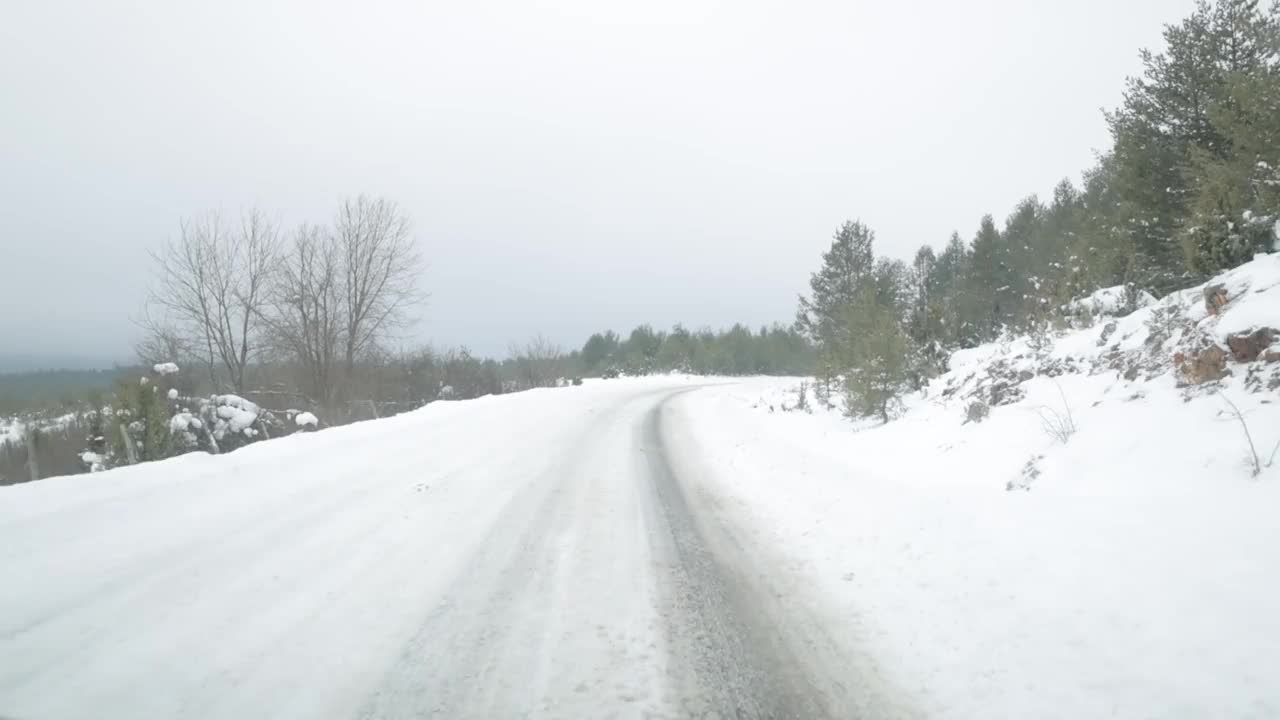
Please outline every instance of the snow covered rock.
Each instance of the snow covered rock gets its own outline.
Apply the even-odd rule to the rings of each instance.
[[[1179,352],[1174,355],[1174,363],[1181,381],[1189,385],[1198,385],[1223,379],[1229,375],[1227,368],[1227,352],[1215,344],[1211,344],[1206,347],[1190,354]]]
[[[980,423],[988,417],[990,413],[989,406],[981,401],[975,400],[970,403],[966,409],[966,422]]]
[[[1225,285],[1219,284],[1205,287],[1203,293],[1205,301],[1206,311],[1212,315],[1216,315],[1227,302],[1228,298],[1227,291]]]
[[[102,454],[90,451],[84,451],[80,453],[79,458],[82,463],[91,473],[96,472],[100,472],[106,469],[106,457]]]
[[[163,376],[167,376],[177,374],[179,371],[179,366],[172,362],[163,362],[153,365],[153,372],[158,375]]]
[[[1069,314],[1088,318],[1115,317],[1126,315],[1135,310],[1155,304],[1158,300],[1149,293],[1122,285],[1100,289],[1083,298],[1072,301],[1064,308]]]
[[[318,428],[319,420],[316,415],[310,412],[301,412],[296,415],[294,419],[295,425],[302,430],[314,430]]]
[[[214,406],[214,413],[217,419],[213,429],[214,437],[220,441],[230,434],[243,433],[251,428],[258,418],[260,409],[257,405],[237,395],[226,394],[215,396],[211,399]]]
[[[1264,352],[1272,345],[1278,334],[1276,330],[1265,326],[1249,333],[1242,333],[1229,336],[1226,340],[1228,348],[1231,352],[1234,360],[1241,363],[1253,362],[1264,356]],[[1266,354],[1280,359],[1274,352]]]
[[[1068,374],[1111,375],[1124,382],[1154,382],[1167,377],[1182,388],[1210,387],[1237,372],[1234,367],[1270,362],[1278,365],[1266,371],[1243,369],[1253,380],[1250,391],[1280,382],[1280,352],[1271,350],[1280,333],[1280,254],[1265,254],[1198,287],[1177,291],[1155,302],[1138,295],[1140,307],[1131,313],[1114,316],[1100,327],[1090,325],[1051,337],[1046,344],[1033,343],[1029,337],[1011,338],[952,354],[951,371],[932,381],[930,394],[947,400],[982,401],[993,408],[1019,403],[1025,395],[1022,386],[1034,377],[1061,377]],[[1118,300],[1122,287],[1104,289],[1070,305],[1076,309],[1104,316],[1122,307]]]
[[[201,435],[204,428],[204,423],[200,418],[187,411],[183,411],[176,414],[170,419],[169,426],[170,433],[175,439],[178,446],[184,449],[191,450],[199,448],[201,444]]]

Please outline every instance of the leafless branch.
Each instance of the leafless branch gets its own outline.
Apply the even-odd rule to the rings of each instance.
[[[358,357],[395,331],[404,327],[412,320],[411,309],[424,298],[419,290],[420,255],[412,239],[409,219],[396,204],[385,199],[373,199],[362,195],[342,204],[336,217],[333,236],[340,259],[342,288],[343,358],[347,372],[353,368]]]
[[[541,335],[537,335],[522,347],[512,344],[509,348],[510,359],[515,364],[518,380],[522,386],[528,388],[553,386],[558,378],[562,377],[564,373],[563,361],[564,357],[563,349]]]
[[[1249,455],[1252,465],[1252,474],[1255,478],[1261,473],[1262,467],[1249,428],[1242,412],[1220,389],[1217,394],[1227,405],[1232,416],[1239,422],[1249,447]]]
[[[409,220],[393,202],[361,196],[340,205],[332,230],[304,224],[296,231],[271,284],[269,310],[266,316],[277,353],[293,358],[305,375],[304,385],[309,395],[326,406],[334,405],[350,383],[358,362],[376,355],[389,338],[412,321],[412,311],[424,296],[419,289],[420,256],[411,236]]]
[[[152,337],[145,345],[153,350],[167,346],[192,352],[201,358],[215,387],[218,383],[218,373],[222,371],[233,390],[243,390],[245,372],[260,351],[261,323],[269,278],[275,261],[278,243],[277,231],[264,213],[255,209],[242,214],[240,227],[228,230],[218,213],[181,223],[179,236],[151,254],[155,267],[154,283],[148,299],[144,323]]]
[[[1042,427],[1047,434],[1064,444],[1076,433],[1077,429],[1069,402],[1061,385],[1055,378],[1054,382],[1057,387],[1062,403],[1063,410],[1059,410],[1048,406],[1042,406],[1035,409],[1041,421]]]

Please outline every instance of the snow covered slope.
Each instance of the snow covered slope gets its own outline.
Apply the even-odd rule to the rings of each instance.
[[[953,370],[909,402],[901,419],[853,432],[837,411],[795,411],[799,381],[760,380],[683,396],[673,409],[684,445],[675,453],[686,475],[699,477],[735,514],[735,524],[767,529],[757,543],[785,553],[799,598],[825,598],[832,636],[843,647],[867,651],[924,715],[939,717],[1280,717],[1280,616],[1273,607],[1280,588],[1280,470],[1267,464],[1280,436],[1276,357],[1241,361],[1250,351],[1234,340],[1280,324],[1280,255],[1267,255],[1212,282],[1042,343],[1023,338],[964,351],[953,358]],[[1214,346],[1228,353],[1215,368],[1231,374],[1212,382],[1188,372],[1198,357],[1218,358]],[[1248,440],[1226,400],[1240,409],[1264,467],[1255,480]],[[967,418],[973,402],[985,404],[990,413],[978,423]],[[1055,436],[1067,417],[1075,430],[1063,440]],[[1205,298],[1227,299],[1213,315]]]

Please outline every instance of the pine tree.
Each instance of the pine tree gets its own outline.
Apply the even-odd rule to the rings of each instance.
[[[937,280],[935,269],[938,261],[932,246],[925,245],[918,249],[909,268],[908,287],[909,296],[908,331],[914,341],[923,344],[940,340],[941,332],[941,324],[936,303]]]
[[[123,381],[118,389],[114,404],[116,419],[133,444],[134,455],[139,463],[163,459],[177,452],[172,439],[169,424],[171,414],[166,397],[159,390],[159,386],[144,377],[139,381],[131,382]],[[129,455],[124,438],[119,429],[115,429],[110,439],[115,458],[125,458]]]
[[[868,227],[857,221],[844,223],[834,237],[830,249],[822,255],[822,266],[810,279],[811,296],[800,298],[796,326],[818,346],[825,367],[832,368],[835,358],[840,355],[840,343],[844,335],[841,331],[841,319],[844,309],[856,302],[860,291],[874,280],[875,260],[873,249],[874,234]]]
[[[1118,163],[1113,155],[1103,155],[1098,164],[1084,173],[1084,186],[1079,199],[1080,213],[1078,234],[1068,248],[1066,290],[1068,298],[1081,296],[1101,287],[1109,287],[1138,280],[1138,253],[1132,228],[1125,220],[1125,213],[1120,184],[1116,181]]]
[[[894,408],[909,384],[912,369],[910,341],[894,307],[881,303],[874,288],[868,287],[861,292],[858,300],[842,309],[840,326],[847,337],[840,345],[842,349],[841,364],[847,411],[854,416],[879,416],[885,423],[890,420]]]
[[[1132,235],[1138,279],[1156,290],[1166,290],[1213,271],[1214,257],[1230,262],[1235,255],[1222,249],[1240,243],[1221,216],[1236,211],[1239,201],[1231,192],[1230,173],[1222,168],[1233,156],[1232,140],[1213,119],[1214,108],[1236,104],[1232,96],[1233,78],[1265,72],[1274,65],[1277,42],[1276,14],[1260,11],[1258,0],[1220,0],[1215,4],[1201,1],[1192,15],[1164,31],[1165,49],[1162,53],[1142,52],[1143,74],[1129,79],[1122,107],[1107,116],[1114,140],[1114,178],[1121,196],[1118,217]]]
[[[1060,307],[1074,297],[1071,287],[1070,255],[1079,240],[1083,228],[1082,195],[1069,180],[1064,179],[1055,188],[1052,202],[1043,210],[1042,220],[1033,239],[1034,251],[1038,260],[1038,268],[1034,281],[1034,308],[1036,313]]]
[[[1011,299],[1007,248],[991,216],[987,215],[982,219],[980,228],[970,246],[962,304],[962,322],[968,331],[966,335],[979,342],[985,342],[995,338],[1009,317]]]
[[[584,370],[588,374],[593,374],[605,369],[606,364],[612,361],[618,350],[619,340],[618,335],[611,330],[604,333],[596,333],[591,336],[584,345],[581,352],[581,360]]]
[[[1275,239],[1274,225],[1280,217],[1280,113],[1280,69],[1272,67],[1254,73],[1232,75],[1228,98],[1215,104],[1209,113],[1213,124],[1227,141],[1231,152],[1223,157],[1200,151],[1192,154],[1197,186],[1190,205],[1191,218],[1181,237],[1187,264],[1198,275],[1209,275],[1248,261],[1254,253],[1271,250]]]
[[[1040,253],[1039,238],[1043,221],[1044,208],[1035,196],[1030,196],[1019,203],[1007,220],[1001,236],[1006,268],[997,290],[997,301],[1003,309],[1003,321],[1021,327],[1034,310],[1041,277],[1046,269],[1044,265],[1046,258]]]
[[[931,285],[934,289],[935,310],[940,326],[939,338],[943,348],[968,347],[973,341],[966,336],[964,322],[965,289],[966,285],[965,275],[969,264],[968,248],[958,233],[953,233],[933,267]]]
[[[625,342],[620,346],[619,351],[622,355],[628,372],[634,374],[645,374],[651,372],[655,369],[656,359],[663,341],[663,334],[656,332],[649,324],[643,324],[633,329]]]

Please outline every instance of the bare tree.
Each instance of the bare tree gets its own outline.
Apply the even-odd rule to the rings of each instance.
[[[536,335],[523,348],[513,344],[509,347],[510,360],[514,363],[518,381],[523,387],[530,388],[554,386],[557,380],[564,375],[564,353],[561,347],[553,343],[541,335]]]
[[[296,230],[289,246],[283,253],[272,286],[270,307],[272,311],[267,317],[276,350],[295,359],[304,375],[303,385],[313,401],[328,406],[336,385],[335,367],[341,357],[343,342],[343,303],[342,274],[336,245],[328,232],[316,226],[304,224]]]
[[[424,296],[419,290],[420,257],[410,233],[410,221],[393,202],[361,196],[340,205],[332,230],[304,224],[295,233],[273,279],[268,321],[276,349],[296,360],[305,377],[303,385],[314,401],[329,408],[337,404],[344,389],[349,389],[359,362],[377,354],[392,335],[413,320],[412,311]]]
[[[134,347],[135,356],[144,367],[150,368],[159,363],[170,362],[176,363],[180,369],[176,376],[169,378],[172,386],[181,388],[188,393],[193,392],[200,370],[201,360],[198,353],[191,347],[188,339],[175,327],[159,322],[143,321],[148,333]]]
[[[143,323],[152,336],[151,345],[191,348],[203,361],[215,387],[219,385],[218,374],[224,371],[227,383],[238,392],[244,389],[244,373],[259,352],[263,312],[268,299],[268,281],[277,255],[278,232],[263,212],[254,209],[242,214],[239,228],[229,229],[216,212],[198,220],[182,222],[179,239],[167,243],[157,252],[152,252],[156,275],[148,300]]]
[[[395,203],[382,198],[374,199],[362,195],[342,203],[336,218],[333,236],[341,265],[343,359],[346,372],[352,371],[358,358],[412,320],[411,311],[424,297],[418,288],[420,257],[412,238],[410,222]]]

